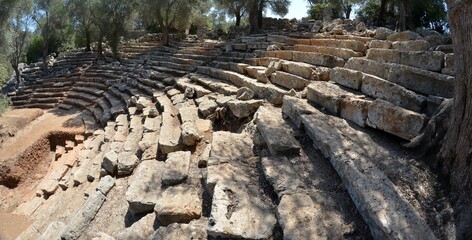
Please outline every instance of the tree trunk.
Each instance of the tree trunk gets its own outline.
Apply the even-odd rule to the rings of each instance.
[[[265,3],[264,0],[259,0],[258,9],[258,25],[259,29],[262,29],[263,27],[263,12]]]
[[[348,7],[344,9],[344,11],[346,19],[350,19],[350,16],[352,9],[351,7]]]
[[[250,33],[251,34],[255,34],[260,33],[259,22],[259,11],[258,13],[259,7],[259,0],[254,0],[250,2],[249,15]]]
[[[387,0],[381,0],[380,7],[380,9],[377,20],[377,24],[378,26],[382,26],[386,23],[385,22],[386,6]]]
[[[91,51],[91,34],[90,29],[87,28],[85,31],[86,43],[86,50],[87,52]]]
[[[43,71],[46,72],[48,71],[47,57],[48,53],[48,45],[46,37],[43,41]]]
[[[167,26],[163,26],[162,29],[162,42],[164,46],[168,46],[170,43],[169,31],[169,27]]]
[[[17,85],[19,88],[21,81],[21,74],[19,70],[18,65],[17,65],[13,67],[15,68],[14,69],[16,76],[15,74]]]
[[[400,1],[399,12],[399,17],[398,30],[402,31],[409,30],[415,30],[415,27],[412,18],[410,0],[402,0]]]
[[[469,0],[447,0],[449,23],[451,27],[455,59],[455,95],[450,122],[448,126],[448,131],[446,135],[445,142],[441,150],[440,160],[442,160],[442,168],[444,173],[449,177],[451,187],[456,201],[455,206],[457,215],[456,222],[461,223],[456,226],[457,236],[464,239],[469,239],[472,235],[472,230],[470,227],[472,188],[472,79],[472,47],[472,18],[472,2]]]
[[[103,59],[103,36],[101,32],[99,35],[98,41],[97,52],[97,57],[99,60]]]
[[[445,144],[442,149],[442,157],[444,158],[443,169],[445,173],[450,174],[450,180],[452,188],[458,193],[467,197],[471,197],[472,181],[472,77],[472,48],[470,48],[472,41],[472,10],[472,2],[468,0],[459,1],[455,0],[448,0],[448,13],[449,23],[451,27],[455,59],[455,69],[456,73],[455,82],[455,95],[451,119],[446,137]]]
[[[237,12],[235,15],[236,19],[236,21],[235,25],[238,27],[240,26],[242,15],[241,17],[241,12]]]

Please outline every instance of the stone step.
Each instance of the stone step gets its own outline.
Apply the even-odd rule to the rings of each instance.
[[[165,154],[180,150],[183,146],[181,136],[181,125],[178,116],[178,111],[173,105],[170,99],[166,95],[162,94],[157,97],[157,103],[160,107],[161,111],[161,119],[162,123],[160,131],[159,142],[159,148],[162,153]]]
[[[258,98],[263,98],[274,104],[279,105],[282,103],[283,98],[288,92],[272,84],[268,83],[263,83],[259,82],[255,79],[250,78],[246,76],[235,72],[224,70],[212,68],[204,67],[198,67],[198,73],[207,75],[212,77],[217,78],[223,79],[232,83],[237,86],[242,87],[246,87],[252,90]]]
[[[211,91],[199,85],[192,83],[192,80],[189,78],[183,77],[185,78],[180,78],[176,80],[176,84],[177,88],[178,88],[184,92],[186,90],[184,89],[190,88],[194,90],[194,96],[191,97],[199,98],[208,94],[212,93]]]
[[[84,101],[94,103],[98,96],[82,92],[70,91],[67,94],[67,98],[74,98],[84,100]]]
[[[378,77],[358,71],[352,70],[345,68],[333,68],[330,73],[330,79],[335,82],[341,85],[352,89],[359,90],[366,95],[372,97],[388,101],[396,105],[413,111],[420,112],[423,110],[426,105],[426,97],[420,95],[401,86]]]
[[[341,48],[350,49],[354,51],[363,53],[368,49],[363,41],[348,39],[324,39],[320,38],[304,39],[296,39],[290,38],[285,41],[288,44],[298,45],[296,44],[305,45],[310,45],[317,46],[330,47]]]
[[[174,63],[178,64],[197,65],[202,65],[204,62],[205,61],[188,58],[171,57],[167,56],[153,56],[150,58],[154,61],[165,62],[165,61]]]
[[[391,63],[382,63],[363,58],[350,58],[346,64],[345,68],[359,71],[376,76],[397,84],[411,90],[428,95],[433,95],[443,97],[454,97],[454,77],[413,67]]]
[[[313,140],[315,148],[319,149],[337,171],[357,208],[369,227],[374,238],[385,239],[409,238],[414,239],[436,239],[432,230],[420,216],[416,209],[406,200],[390,180],[372,161],[378,151],[382,151],[380,146],[376,144],[367,136],[349,126],[346,121],[332,116],[325,115],[310,105],[304,100],[293,98],[287,96],[284,101],[283,112],[293,123],[302,123],[309,137]],[[369,146],[369,148],[362,147]]]
[[[410,140],[420,134],[427,121],[426,116],[394,105],[383,100],[378,99],[374,101],[368,100],[342,89],[338,86],[329,82],[314,82],[307,87],[307,98],[308,100],[321,106],[336,116],[340,116],[357,124],[362,127],[369,126],[384,131],[402,138],[406,140]]]
[[[255,120],[257,127],[269,149],[272,155],[283,155],[298,154],[301,148],[297,140],[293,136],[293,132],[282,117],[282,113],[280,108],[263,106],[258,109],[255,115]]]
[[[259,57],[270,57],[282,59],[291,61],[302,62],[318,66],[322,66],[331,68],[336,67],[340,67],[344,66],[345,62],[343,59],[335,56],[324,54],[313,52],[291,51],[256,51]]]
[[[35,103],[61,103],[63,99],[63,97],[46,97],[44,98],[34,98],[30,99],[30,103],[34,104]]]
[[[36,92],[31,95],[32,98],[42,98],[59,97],[65,97],[66,95],[66,93],[62,92]],[[12,98],[12,100],[17,100],[14,98]]]
[[[147,69],[151,69],[155,71],[166,73],[170,74],[174,76],[179,76],[179,77],[183,76],[187,74],[187,72],[179,70],[169,68],[165,67],[155,66],[148,66],[144,67]]]
[[[250,176],[250,167],[246,165],[240,164],[241,160],[251,161],[250,158],[254,159],[252,151],[253,144],[251,139],[246,135],[227,132],[213,132],[212,150],[208,164],[208,173],[206,186],[212,197],[211,215],[207,230],[209,236],[216,238],[220,237],[223,238],[266,239],[271,236],[276,220],[271,207],[268,203],[265,203],[258,189],[257,176]]]
[[[352,57],[362,57],[364,53],[360,52],[357,52],[351,49],[345,48],[334,47],[322,46],[300,45],[295,45],[292,47],[285,47],[285,50],[289,50],[305,52],[313,52],[330,55],[342,58],[342,59],[347,60]]]
[[[66,98],[61,102],[64,104],[75,106],[79,108],[80,109],[86,109],[87,107],[92,105],[94,103],[80,99],[74,98]]]
[[[444,67],[444,63],[445,55],[443,52],[435,51],[406,51],[402,50],[382,49],[369,49],[367,52],[366,58],[372,60],[380,62],[389,63],[393,63],[410,66],[426,70],[438,72]]]
[[[225,81],[220,79],[209,77],[206,75],[194,73],[188,75],[189,78],[199,84],[216,92],[226,95],[234,95],[238,92],[238,88],[231,84],[229,84]]]
[[[98,89],[91,87],[85,87],[73,86],[72,89],[72,91],[79,92],[81,92],[97,96],[98,97],[102,96],[104,91],[100,89]]]

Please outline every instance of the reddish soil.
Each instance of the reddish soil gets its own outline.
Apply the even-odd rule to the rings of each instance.
[[[27,216],[21,216],[10,213],[21,203],[35,195],[35,190],[41,179],[48,171],[54,156],[54,152],[56,144],[64,144],[66,139],[73,139],[75,135],[84,133],[84,125],[81,113],[62,112],[58,110],[44,111],[36,109],[19,109],[8,111],[0,117],[0,213],[0,239],[14,239],[29,226],[30,222]]]

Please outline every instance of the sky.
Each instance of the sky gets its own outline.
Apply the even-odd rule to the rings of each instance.
[[[305,0],[291,0],[291,4],[289,8],[289,12],[288,13],[284,18],[291,19],[295,18],[299,20],[302,18],[307,16],[308,4],[309,3]],[[280,16],[273,14],[270,10],[266,13],[268,17],[280,18]]]

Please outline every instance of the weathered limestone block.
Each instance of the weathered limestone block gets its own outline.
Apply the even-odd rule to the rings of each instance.
[[[443,67],[448,68],[454,69],[455,67],[455,62],[454,53],[449,53],[445,55],[445,66]]]
[[[175,113],[168,112],[167,110],[162,113],[162,124],[160,132],[159,141],[159,149],[163,154],[167,154],[171,152],[179,150],[181,147],[181,129],[180,122],[178,118]]]
[[[346,60],[352,57],[361,57],[364,55],[360,52],[357,52],[350,49],[344,48],[335,47],[319,46],[294,45],[293,50],[296,51],[309,52],[313,52],[330,55],[342,58],[342,59]]]
[[[237,72],[241,74],[246,74],[246,69],[249,65],[248,64],[240,63],[230,62],[229,65],[229,70]]]
[[[394,105],[386,101],[377,99],[369,105],[367,124],[368,126],[385,131],[392,134],[407,140],[410,140],[420,134],[427,120],[425,116],[421,114],[411,111],[405,109]]]
[[[155,219],[155,215],[153,214],[148,214],[142,218],[138,221],[134,223],[130,227],[126,228],[122,231],[116,235],[116,240],[142,239],[148,239],[152,236],[154,231],[153,227]]]
[[[243,134],[239,134],[223,131],[218,131],[213,133],[211,155],[212,157],[223,158],[228,158],[236,161],[241,160],[248,159],[254,156],[252,150],[254,145],[252,140],[249,135]]]
[[[396,187],[388,178],[369,158],[379,157],[378,152],[385,151],[367,135],[352,128],[342,119],[324,114],[312,107],[307,109],[306,100],[287,97],[284,103],[293,105],[283,109],[300,109],[297,111],[307,111],[311,113],[300,116],[289,116],[294,118],[301,118],[307,132],[314,142],[314,146],[320,150],[329,160],[339,175],[362,216],[369,227],[374,238],[383,239],[396,239],[400,238],[409,239],[436,239],[432,230],[413,207],[399,192]],[[284,230],[284,236],[289,232]]]
[[[129,152],[121,152],[117,157],[117,175],[119,176],[123,176],[130,175],[133,171],[134,169],[137,165],[139,161],[138,157],[133,153]]]
[[[341,68],[337,67],[330,70],[330,80],[331,80],[337,83],[346,87],[358,90],[361,88],[362,82],[362,78],[363,76],[361,72],[344,68]]]
[[[118,163],[118,155],[115,151],[111,150],[112,151],[107,152],[103,158],[103,160],[101,166],[108,172],[112,174],[114,174],[116,171]]]
[[[199,112],[205,117],[207,117],[215,111],[218,106],[216,102],[213,100],[208,98],[204,98],[204,100],[199,103],[198,106]]]
[[[381,40],[386,40],[388,36],[394,33],[394,31],[390,29],[384,27],[380,27],[375,30],[375,38]]]
[[[396,50],[386,49],[370,49],[368,50],[367,51],[366,58],[372,60],[379,62],[388,63],[400,63],[401,59],[401,52]]]
[[[254,98],[254,92],[250,89],[246,87],[242,87],[237,91],[236,98],[239,100],[250,100]]]
[[[342,100],[340,109],[340,113],[341,117],[347,120],[349,120],[353,122],[362,127],[366,127],[366,122],[368,115],[368,108],[372,101],[353,97],[347,97]]]
[[[342,58],[336,57],[334,56],[317,53],[305,52],[294,51],[293,54],[293,61],[295,61],[302,62],[319,66],[330,67],[328,68],[340,67],[344,66],[345,62]],[[290,60],[292,59],[288,59],[286,60]]]
[[[245,69],[248,75],[256,79],[258,79],[260,74],[265,74],[265,72],[267,68],[259,66],[249,66]]]
[[[394,33],[388,36],[387,39],[387,40],[392,41],[405,41],[421,39],[421,36],[417,33],[410,31],[404,31],[402,32]]]
[[[208,239],[206,228],[207,223],[208,225],[208,220],[204,218],[192,221],[188,224],[184,224],[174,223],[167,226],[162,226],[157,229],[154,233],[151,239],[154,240],[188,240],[189,236],[193,239],[203,240],[204,239]]]
[[[130,177],[129,181],[129,185],[128,189],[126,193],[126,200],[128,201],[130,210],[136,214],[148,212],[151,212],[153,209],[161,192],[162,178],[162,172],[164,168],[165,164],[163,162],[155,161],[142,161],[138,166],[134,174]]]
[[[207,229],[208,235],[216,238],[220,237],[227,238],[267,239],[271,236],[276,220],[271,208],[263,202],[259,195],[251,195],[248,186],[226,181],[221,181],[216,184],[213,197],[211,215]]]
[[[284,154],[298,154],[301,148],[297,140],[293,136],[293,132],[282,117],[281,112],[279,108],[269,107],[260,107],[256,114],[255,120],[259,131],[264,139],[270,151],[273,155]]]
[[[161,118],[155,117],[153,118],[147,117],[144,122],[143,129],[144,127],[144,133],[151,132],[155,132],[159,130],[160,128],[161,122]]]
[[[344,67],[350,69],[355,70],[369,74],[377,76],[384,79],[387,79],[389,74],[390,66],[385,64],[368,59],[364,58],[353,58],[349,59]]]
[[[426,101],[425,97],[417,94],[401,86],[369,74],[364,74],[362,86],[361,91],[365,94],[372,97],[388,101],[396,105],[413,111],[420,112],[425,105]]]
[[[249,117],[250,116],[256,112],[258,108],[262,105],[263,101],[261,100],[250,100],[246,101],[236,100],[231,100],[226,103],[229,108],[234,115],[235,116],[239,118]]]
[[[328,231],[322,223],[323,221],[319,213],[317,213],[317,207],[312,200],[309,195],[302,193],[294,193],[296,194],[283,195],[277,208],[277,217],[284,233],[284,239],[290,240],[301,239],[329,239]]]
[[[310,44],[316,46],[323,46],[328,47],[343,48],[350,49],[357,52],[364,52],[367,48],[363,42],[356,40],[335,39],[325,39],[313,38],[310,40]]]
[[[445,53],[438,51],[431,51],[421,52],[415,51],[417,52],[402,52],[400,64],[407,65],[420,68],[426,70],[435,71],[439,72],[443,67],[444,63]]]
[[[282,66],[284,61],[280,60],[278,61],[271,61],[268,66],[265,72],[266,76],[270,76],[273,73],[282,69]]]
[[[115,184],[115,180],[109,176],[104,178],[100,180],[99,186],[96,191],[91,194],[88,198],[80,207],[76,212],[74,217],[70,219],[65,228],[63,228],[61,235],[61,239],[71,240],[74,239],[78,239],[87,228],[90,223],[95,217],[95,216],[105,201],[108,193]]]
[[[187,179],[190,166],[190,162],[191,152],[187,151],[179,151],[177,152],[173,152],[168,154],[165,164],[165,169],[162,174],[162,183],[165,185],[175,185],[181,183]]]
[[[190,146],[194,146],[201,138],[201,137],[197,128],[196,122],[198,118],[198,108],[196,107],[181,107],[180,109],[179,107],[179,112],[182,125],[181,124],[182,132],[182,140],[185,145]]]
[[[65,223],[60,221],[54,221],[50,223],[46,229],[37,240],[45,240],[56,239],[60,239],[61,237],[62,230],[66,227]]]
[[[274,189],[277,194],[280,200],[284,195],[289,194],[287,195],[294,194],[300,192],[306,188],[305,184],[304,184],[288,159],[284,156],[273,156],[271,157],[266,157],[262,158],[261,164],[263,173],[267,180],[271,185]]]
[[[271,78],[270,78],[272,83],[282,86],[289,89],[301,90],[305,88],[309,83],[310,81],[307,80],[296,75],[280,71],[279,71],[272,73]]]
[[[287,61],[283,61],[281,65],[282,65],[282,71],[295,75],[299,76],[306,79],[312,79],[314,70],[313,71],[314,66],[304,63]]]
[[[449,76],[441,74],[412,67],[394,64],[390,69],[387,80],[398,84],[408,89],[429,95],[435,95],[443,97],[454,97],[454,77]]]
[[[331,83],[327,82],[312,82],[307,88],[307,99],[325,108],[330,112],[336,115],[339,115],[341,102],[344,97],[352,95],[348,92]]]
[[[154,208],[154,211],[158,220],[159,220],[162,225],[166,226],[172,223],[188,223],[194,219],[197,219],[201,217],[202,209],[202,201],[200,195],[195,186],[184,186],[180,185],[178,186],[170,187],[163,191],[156,204]]]
[[[372,40],[369,44],[369,48],[373,48],[390,49],[392,46],[392,42],[384,40]]]
[[[392,43],[392,49],[403,51],[427,51],[429,46],[429,44],[427,41],[423,40],[414,40],[410,41],[397,41]]]

